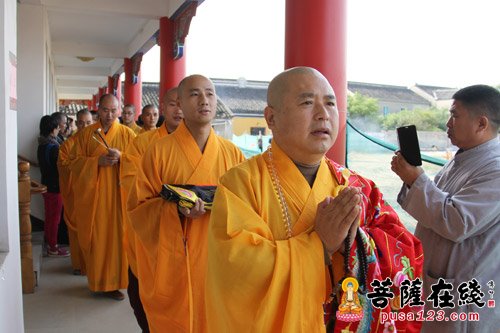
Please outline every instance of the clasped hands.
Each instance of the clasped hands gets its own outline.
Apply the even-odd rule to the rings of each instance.
[[[353,187],[345,187],[335,198],[331,197],[327,197],[322,202],[318,204],[315,221],[315,231],[319,236],[327,252],[330,256],[339,249],[342,254],[344,250],[342,246],[348,234],[352,243],[355,238],[360,219],[361,209],[361,193],[360,189]]]
[[[107,154],[104,154],[99,157],[98,161],[98,165],[101,166],[112,166],[118,163],[119,163],[121,157],[121,153],[118,149],[114,148],[108,148],[107,150]]]

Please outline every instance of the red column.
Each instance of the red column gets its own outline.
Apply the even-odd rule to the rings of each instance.
[[[286,0],[285,56],[285,69],[297,66],[309,66],[317,69],[328,79],[336,94],[339,113],[339,132],[336,142],[326,155],[338,163],[345,164],[346,138],[347,91],[346,68],[346,0],[316,0],[313,5],[309,0]]]
[[[101,97],[102,96],[106,94],[107,90],[107,88],[105,87],[99,87],[99,90],[97,102],[98,105],[99,100]]]
[[[90,100],[86,100],[86,105],[88,110],[90,111],[92,106],[92,102],[94,101]]]
[[[160,101],[167,90],[178,85],[181,80],[185,77],[186,73],[185,54],[186,50],[184,44],[184,56],[176,60],[173,58],[174,36],[174,22],[167,17],[161,17],[160,22],[159,42],[160,50],[160,82],[159,95]]]
[[[142,83],[140,70],[137,76],[137,81],[134,85],[132,75],[133,77],[132,60],[129,58],[125,58],[124,61],[125,78],[124,85],[124,105],[131,104],[135,105],[136,111],[136,120],[140,113],[142,106]]]
[[[121,86],[121,82],[120,75],[117,80],[116,95],[116,96],[118,100],[120,105],[120,110],[123,107],[122,102],[122,95]],[[141,90],[141,96],[142,94],[142,88]]]
[[[108,93],[110,94],[114,94],[117,98],[120,104],[120,108],[122,107],[121,102],[122,104],[121,97],[121,83],[120,76],[121,75],[117,74],[112,76],[108,76]],[[115,90],[115,77],[116,79],[116,93]]]
[[[98,97],[97,94],[94,94],[92,99],[91,110],[96,110],[97,108]]]
[[[112,76],[108,76],[108,80],[107,91],[108,94],[114,94],[114,81]]]

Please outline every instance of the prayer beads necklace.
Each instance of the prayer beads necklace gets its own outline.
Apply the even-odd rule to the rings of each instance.
[[[273,185],[274,190],[279,199],[283,218],[286,232],[287,239],[291,238],[293,234],[292,233],[292,229],[290,216],[288,206],[284,197],[282,189],[279,180],[273,161],[273,157],[271,148],[270,146],[267,152],[268,160],[266,164],[270,173]]]
[[[267,152],[268,160],[266,164],[270,173],[274,190],[279,199],[286,232],[287,240],[293,236],[292,231],[291,220],[288,207],[280,183],[278,175],[273,162],[273,156],[271,147],[270,145]],[[358,250],[357,255],[359,263],[360,279],[362,290],[366,288],[366,279],[368,271],[368,267],[367,259],[360,230],[358,228],[355,239]],[[349,267],[349,263],[351,244],[349,236],[344,240],[344,275],[340,282],[350,275],[353,275]],[[326,162],[333,173],[333,167],[327,157]],[[335,291],[333,279],[333,271],[331,271],[332,287]],[[335,292],[331,294],[335,295]]]

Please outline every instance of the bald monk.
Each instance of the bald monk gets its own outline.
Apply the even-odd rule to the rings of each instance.
[[[77,112],[76,119],[77,132],[71,136],[60,146],[57,166],[59,171],[59,180],[64,209],[63,212],[65,221],[68,227],[68,234],[70,246],[72,267],[74,275],[80,275],[85,274],[85,262],[78,242],[76,226],[73,222],[72,214],[79,213],[78,205],[75,205],[71,182],[71,173],[69,168],[70,160],[70,152],[74,145],[76,136],[86,127],[92,124],[93,122],[91,113],[86,108]]]
[[[375,278],[393,277],[402,268],[401,257],[406,256],[414,278],[421,273],[422,253],[420,242],[402,225],[394,211],[382,200],[382,196],[374,183],[327,159],[325,154],[335,142],[339,127],[339,118],[334,91],[324,76],[316,70],[308,67],[298,67],[282,72],[270,82],[265,118],[273,134],[272,146],[267,151],[230,170],[222,177],[216,194],[208,232],[208,266],[206,292],[207,320],[210,332],[325,332],[324,305],[334,318],[337,310],[328,299],[333,284],[336,288],[345,275],[354,275],[363,290]],[[359,322],[330,321],[328,329],[336,332],[348,328],[355,333],[359,326],[362,332],[383,332],[384,326],[366,296],[359,294],[364,299],[363,318]],[[334,292],[331,296],[340,303],[341,293]]]
[[[184,114],[184,120],[172,134],[158,140],[145,152],[139,172],[136,185],[132,187],[128,203],[129,215],[137,237],[137,252],[145,255],[137,255],[137,265],[141,299],[147,314],[150,330],[154,332],[206,332],[204,293],[206,265],[206,235],[210,214],[199,199],[191,209],[177,207],[175,203],[166,201],[158,196],[163,184],[217,185],[220,176],[230,168],[244,160],[244,156],[238,148],[230,142],[216,135],[211,126],[211,122],[215,116],[217,100],[214,86],[211,80],[201,75],[191,75],[182,80],[178,88],[178,103]]]
[[[100,98],[98,111],[99,115],[98,122],[82,130],[75,140],[75,144],[72,150],[70,169],[73,175],[79,175],[72,180],[74,194],[78,192],[78,199],[81,209],[74,217],[77,228],[79,242],[85,258],[89,290],[95,292],[104,292],[105,296],[118,300],[124,300],[124,295],[119,290],[127,287],[127,270],[128,266],[123,247],[123,221],[121,199],[119,187],[120,163],[126,149],[135,136],[131,129],[120,124],[117,120],[119,109],[118,101],[114,95],[108,94]]]
[[[122,196],[122,203],[124,210],[125,221],[124,226],[124,243],[127,255],[129,266],[128,274],[129,282],[127,289],[127,293],[137,321],[143,332],[149,332],[147,318],[140,299],[136,259],[136,241],[135,232],[132,230],[126,209],[126,200],[131,187],[135,184],[135,179],[138,169],[141,165],[142,156],[151,143],[153,143],[171,133],[178,127],[183,118],[182,111],[177,104],[177,88],[172,88],[165,93],[162,102],[163,115],[165,120],[163,124],[157,129],[149,131],[137,136],[128,147],[127,152],[127,157],[122,160],[121,186]]]
[[[159,117],[159,113],[157,108],[153,105],[151,104],[147,104],[149,105],[144,106],[141,113],[141,119],[143,123],[142,130],[136,133],[138,134],[138,135],[146,132],[149,131],[156,129],[156,125],[158,121]]]
[[[132,104],[126,104],[123,108],[121,116],[122,123],[126,126],[133,130],[135,134],[139,134],[142,130],[142,129],[143,128],[136,124],[135,117],[136,112],[135,110],[135,106]]]
[[[166,129],[168,133],[172,133],[178,126],[182,121],[184,117],[182,111],[179,106],[177,102],[178,96],[178,88],[176,87],[168,90],[164,95],[162,102],[162,106],[165,125]]]
[[[90,112],[92,116],[92,120],[94,124],[95,123],[99,120],[98,117],[99,117],[98,114],[97,110],[91,110]]]

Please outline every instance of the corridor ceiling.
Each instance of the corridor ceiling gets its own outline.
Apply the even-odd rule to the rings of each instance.
[[[44,6],[47,12],[51,51],[49,57],[54,67],[56,87],[60,99],[68,98],[75,99],[88,99],[97,92],[98,88],[107,85],[108,76],[123,72],[123,66],[124,58],[130,58],[140,51],[145,53],[156,44],[155,35],[159,29],[159,18],[164,17],[171,17],[181,6],[186,1],[182,0],[17,0],[21,4]]]

